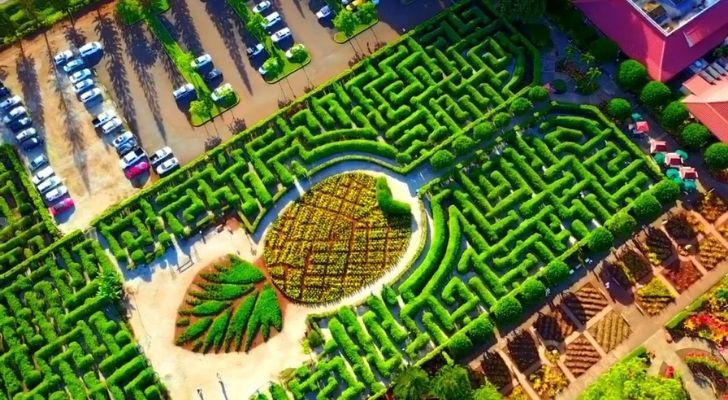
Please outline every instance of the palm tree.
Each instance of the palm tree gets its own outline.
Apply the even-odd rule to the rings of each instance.
[[[446,365],[438,371],[433,380],[432,387],[432,394],[440,400],[473,400],[473,393],[467,368],[457,365]]]
[[[72,15],[70,7],[70,0],[50,0],[51,5],[56,9],[56,10],[65,12],[71,21],[72,25],[74,25],[73,15]]]
[[[394,396],[398,400],[420,400],[425,398],[428,392],[429,381],[429,377],[426,372],[419,367],[415,366],[408,366],[400,371],[394,378],[392,384]]]
[[[40,23],[38,12],[35,3],[31,0],[19,0],[19,4],[27,16],[33,20],[35,27],[39,27]]]

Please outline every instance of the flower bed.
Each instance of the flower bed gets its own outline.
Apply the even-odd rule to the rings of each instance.
[[[708,270],[712,270],[719,264],[728,258],[728,251],[718,239],[711,235],[709,235],[697,244],[697,258],[701,265]]]
[[[728,211],[728,205],[716,192],[712,191],[705,194],[701,192],[698,194],[699,198],[695,205],[696,211],[702,215],[708,222],[713,223],[718,220],[719,217]]]
[[[653,272],[649,263],[645,260],[641,254],[636,251],[631,249],[628,249],[617,255],[618,260],[615,266],[621,269],[624,276],[627,280],[632,285],[646,277]]]
[[[665,228],[669,235],[678,242],[683,243],[693,241],[697,238],[698,233],[701,231],[699,223],[685,211],[680,211],[669,216],[665,224]]]
[[[682,356],[683,361],[687,364],[692,374],[699,378],[703,378],[708,380],[712,383],[716,398],[726,398],[722,396],[728,396],[728,364],[721,359],[708,353],[702,352],[693,352]]]
[[[655,277],[646,285],[638,290],[637,291],[637,300],[642,309],[649,315],[653,316],[659,314],[668,304],[674,300],[674,297],[667,287],[662,282],[659,278]]]
[[[702,277],[702,275],[699,270],[695,267],[691,261],[687,260],[676,259],[671,265],[665,267],[661,272],[677,291],[681,293],[688,288]]]
[[[518,368],[523,372],[540,360],[537,344],[532,335],[525,331],[521,331],[507,342],[506,349],[507,347],[508,354]]]
[[[564,341],[566,337],[574,331],[574,326],[561,309],[558,309],[553,312],[548,314],[540,315],[534,325],[540,337],[544,340],[560,342]]]
[[[580,376],[588,370],[588,369],[599,361],[601,357],[597,350],[593,347],[587,338],[580,334],[576,339],[566,345],[565,358],[564,364],[572,373],[576,377]]]
[[[645,233],[645,237],[644,241],[639,242],[641,248],[647,255],[650,261],[654,265],[659,266],[673,254],[674,247],[671,241],[665,232],[659,229],[652,227],[648,227]]]
[[[560,367],[546,364],[542,366],[528,377],[529,380],[535,392],[539,395],[541,399],[553,399],[568,386],[569,382]]]
[[[564,299],[564,303],[572,314],[582,325],[586,325],[586,322],[605,308],[608,304],[608,302],[604,296],[590,282],[574,293],[567,293]]]
[[[631,330],[628,324],[622,316],[616,311],[612,310],[588,329],[589,332],[599,345],[601,346],[605,353],[608,353],[629,337]]]
[[[480,362],[481,368],[486,379],[500,390],[512,383],[513,377],[512,373],[500,354],[496,352],[486,352]]]

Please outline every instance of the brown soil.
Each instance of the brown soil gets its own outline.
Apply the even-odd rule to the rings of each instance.
[[[566,358],[564,363],[569,370],[577,377],[580,376],[600,360],[601,357],[596,349],[591,344],[585,336],[579,335],[577,338],[566,346]]]
[[[597,314],[607,306],[608,302],[604,296],[590,282],[574,293],[570,293],[565,296],[564,303],[581,324],[586,324],[586,322]]]

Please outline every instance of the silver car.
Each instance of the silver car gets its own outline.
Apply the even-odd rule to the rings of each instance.
[[[54,175],[54,171],[52,167],[48,166],[42,169],[35,174],[31,179],[34,185],[38,185],[39,184],[46,179]]]
[[[39,184],[37,187],[38,191],[42,194],[44,194],[55,188],[61,184],[61,180],[57,176],[53,176]]]
[[[68,194],[68,190],[67,187],[62,185],[50,191],[45,194],[45,199],[48,203],[52,203],[56,201],[67,194]]]

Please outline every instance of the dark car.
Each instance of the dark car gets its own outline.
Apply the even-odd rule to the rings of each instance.
[[[22,142],[21,143],[20,145],[23,150],[27,151],[32,149],[43,143],[42,139],[38,137],[33,137],[31,138],[26,140]]]
[[[116,151],[119,157],[121,157],[133,150],[137,147],[137,143],[135,139],[131,139],[127,141],[122,143],[116,147]]]
[[[9,95],[10,94],[10,90],[6,87],[0,83],[0,99],[1,99]]]
[[[216,82],[221,79],[223,75],[221,71],[216,68],[214,68],[204,75],[204,79],[207,84],[210,84]]]
[[[9,122],[7,126],[15,133],[17,133],[24,129],[29,128],[32,124],[32,120],[28,117],[22,117],[22,118]]]

